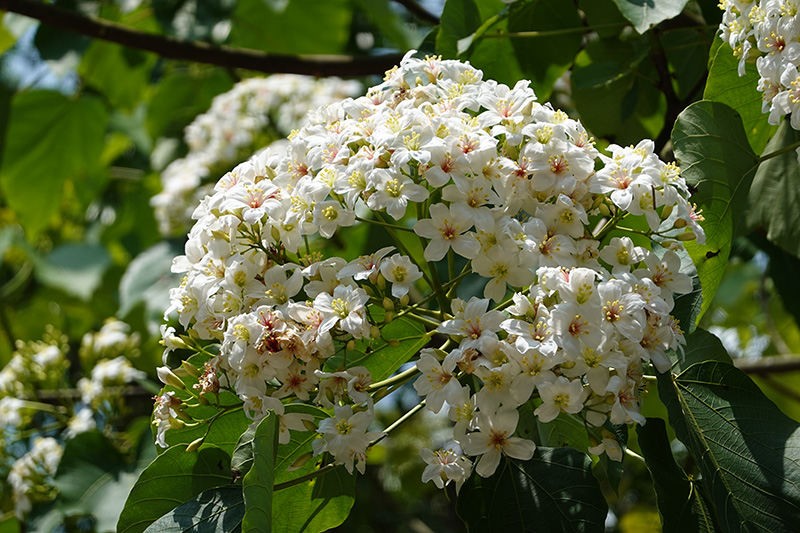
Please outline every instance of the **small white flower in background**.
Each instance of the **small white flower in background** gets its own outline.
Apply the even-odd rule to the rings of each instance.
[[[366,452],[370,442],[380,437],[383,432],[368,431],[368,427],[374,417],[370,411],[364,411],[354,412],[351,406],[334,406],[335,417],[320,421],[318,432],[323,438],[314,440],[312,444],[314,455],[318,455],[324,452],[330,452],[338,464],[344,464],[349,473],[353,472],[354,463],[359,472],[363,474],[365,469]]]
[[[12,491],[15,514],[21,520],[31,510],[33,502],[40,501],[46,501],[55,496],[55,489],[53,485],[53,479],[63,454],[63,447],[53,437],[39,437],[34,440],[32,449],[13,463],[8,478]]]

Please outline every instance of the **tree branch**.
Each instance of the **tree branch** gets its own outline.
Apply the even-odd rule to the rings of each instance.
[[[398,54],[374,56],[316,55],[285,55],[269,54],[250,49],[216,46],[201,42],[187,42],[172,37],[138,31],[110,21],[82,15],[54,5],[28,0],[0,0],[0,9],[37,19],[48,26],[116,43],[127,47],[149,51],[166,58],[211,64],[229,68],[240,68],[266,73],[287,73],[317,76],[359,76],[382,73],[400,62],[402,56]]]
[[[763,376],[766,375],[796,371],[800,370],[800,356],[792,354],[793,355],[768,356],[755,359],[743,358],[735,359],[734,363],[736,367],[748,374]]]
[[[431,23],[437,26],[440,22],[439,18],[435,15],[431,13],[421,6],[414,0],[394,0],[403,6],[411,13],[421,19]]]

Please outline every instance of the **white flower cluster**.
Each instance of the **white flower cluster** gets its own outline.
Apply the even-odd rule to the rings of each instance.
[[[41,501],[47,501],[53,498],[56,490],[52,482],[63,453],[63,449],[56,439],[49,437],[40,437],[35,439],[31,450],[14,462],[7,479],[12,489],[16,517],[21,519],[30,511],[34,502]]]
[[[673,294],[691,291],[690,279],[679,272],[680,258],[671,248],[658,256],[623,236],[611,238],[608,233],[620,220],[640,220],[641,233],[666,239],[663,244],[680,249],[680,241],[705,238],[676,165],[660,161],[650,140],[631,147],[610,146],[610,155],[601,155],[580,123],[538,101],[525,80],[511,88],[487,79],[468,64],[434,58],[416,59],[410,54],[365,96],[331,104],[311,113],[308,124],[292,135],[284,157],[263,152],[225,174],[196,210],[185,254],[175,259],[172,271],[185,273],[181,286],[170,291],[171,307],[192,338],[221,341],[220,353],[207,362],[197,388],[210,392],[229,387],[244,401],[247,414],[256,421],[270,409],[283,416],[285,402],[294,399],[333,410],[333,417],[319,424],[315,453],[329,452],[337,462],[362,470],[367,447],[382,434],[368,430],[373,417],[373,392],[381,388],[364,367],[330,368],[331,357],[359,343],[376,342],[393,312],[401,313],[450,339],[441,349],[423,348],[416,367],[422,375],[414,385],[429,409],[439,412],[446,403],[455,426],[454,439],[469,456],[482,456],[475,469],[482,476],[492,475],[502,455],[529,460],[536,445],[516,436],[520,405],[541,398],[536,414],[545,423],[563,412],[582,416],[591,424],[643,422],[639,409],[643,361],[663,371],[670,365],[665,351],[680,348],[684,337],[671,314]],[[398,239],[399,254],[391,246],[351,260],[310,253],[308,238],[328,237],[360,220],[418,240],[423,251],[418,258]],[[433,468],[426,470],[425,479],[463,482],[473,464],[451,450],[423,454]],[[486,280],[483,298],[453,299],[455,288],[463,277],[454,274],[456,260]],[[159,437],[176,423],[178,401],[168,392],[156,402]],[[410,306],[409,291],[425,282],[430,295]],[[452,275],[443,284],[433,263],[447,260]],[[172,330],[165,330],[167,347],[179,345]],[[301,421],[282,422],[282,429],[304,429]],[[459,382],[470,374],[478,378],[476,388]]]
[[[11,397],[17,399],[35,399],[37,389],[58,389],[64,382],[64,376],[70,364],[66,356],[68,349],[68,338],[55,330],[52,326],[48,326],[42,340],[29,342],[17,341],[15,345],[16,349],[11,359],[0,371],[0,398]]]
[[[190,150],[186,157],[175,160],[164,169],[161,178],[163,190],[151,199],[162,234],[169,235],[185,232],[191,221],[191,214],[198,201],[210,192],[213,183],[208,183],[208,178],[230,169],[233,165],[279,138],[283,138],[300,125],[308,111],[359,93],[362,88],[359,83],[336,78],[316,79],[305,76],[284,74],[261,78],[252,78],[241,81],[229,91],[216,97],[208,111],[195,119],[185,130],[185,141]]]
[[[800,61],[800,18],[797,11],[800,4],[797,0],[720,0],[720,8],[725,11],[720,27],[722,39],[729,43],[739,61],[739,76],[744,75],[746,62],[754,59],[760,78],[757,89],[762,92],[762,111],[769,114],[769,124],[777,125],[784,115],[791,114],[791,124],[794,129],[800,129],[800,75],[798,68]]]

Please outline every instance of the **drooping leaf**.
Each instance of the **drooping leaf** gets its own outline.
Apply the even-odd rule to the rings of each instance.
[[[94,244],[65,244],[56,248],[46,257],[35,262],[37,280],[49,286],[61,289],[66,293],[80,298],[87,301],[100,285],[104,274],[111,264],[111,257],[107,250],[102,245]]]
[[[530,461],[502,460],[495,474],[488,478],[482,478],[475,472],[463,485],[459,494],[456,510],[471,532],[516,531],[557,532],[602,532],[608,508],[597,481],[591,473],[591,461],[585,454],[570,448],[543,448],[539,447]]]
[[[245,506],[245,513],[242,525],[243,532],[259,532],[268,533],[272,531],[272,504],[276,457],[278,442],[278,416],[272,413],[260,421],[254,433],[252,442],[253,454],[253,465],[243,479],[243,491]]]
[[[766,231],[769,240],[795,256],[800,258],[800,211],[797,207],[800,200],[800,165],[796,151],[789,147],[800,141],[800,133],[789,126],[788,120],[784,120],[764,151],[765,155],[789,148],[788,151],[763,161],[755,174],[749,196],[748,224],[752,227],[763,227]]]
[[[27,231],[35,234],[46,228],[59,209],[65,181],[69,178],[88,179],[95,168],[102,152],[108,114],[99,99],[86,96],[71,99],[58,92],[34,90],[18,93],[12,103],[0,170],[0,184],[10,207],[16,211]]]
[[[715,361],[694,364],[678,375],[663,374],[658,376],[660,396],[667,406],[670,422],[680,440],[684,442],[697,463],[703,478],[703,487],[713,508],[721,530],[730,532],[749,531],[788,531],[795,528],[800,514],[800,425],[786,416],[766,397],[747,375],[732,365]]]
[[[663,529],[670,532],[691,531],[712,533],[716,530],[714,517],[702,495],[698,484],[689,478],[680,466],[676,463],[671,450],[664,420],[657,418],[648,418],[645,426],[637,425],[638,442],[650,471],[657,498]]]
[[[613,0],[621,12],[634,26],[634,27],[640,34],[645,32],[651,27],[665,20],[671,19],[681,13],[681,12],[689,0]]]
[[[733,54],[733,50],[718,37],[713,43],[710,52],[710,61],[707,80],[703,98],[728,105],[740,114],[746,136],[753,151],[757,155],[761,154],[770,138],[774,135],[777,128],[768,123],[768,115],[762,112],[762,99],[757,87],[760,76],[757,71],[754,64],[749,63],[745,64],[745,75],[740,77],[738,73],[738,66],[739,60]]]
[[[228,485],[209,489],[199,494],[190,500],[182,504],[152,524],[145,531],[149,533],[236,533],[242,531],[241,525],[245,510],[242,488],[236,485]]]
[[[231,483],[230,457],[226,452],[215,446],[204,445],[196,452],[186,452],[186,445],[174,445],[156,458],[141,474],[130,492],[117,524],[117,531],[124,533],[142,532],[162,516],[208,489],[225,485]]]
[[[707,310],[720,283],[730,252],[733,237],[740,232],[749,189],[758,164],[758,159],[750,148],[738,114],[725,104],[703,100],[688,107],[679,116],[672,133],[672,138],[675,154],[686,182],[697,190],[691,198],[702,211],[705,220],[702,224],[706,237],[706,243],[701,245],[693,241],[686,243],[686,247],[697,269],[703,292],[701,315]]]

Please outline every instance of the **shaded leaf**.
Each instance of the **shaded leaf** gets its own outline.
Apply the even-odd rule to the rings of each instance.
[[[170,271],[173,258],[183,253],[183,247],[176,241],[162,241],[138,255],[129,263],[120,281],[119,288],[120,309],[118,313],[120,317],[124,317],[135,307],[140,303],[144,304],[147,317],[149,321],[156,321],[159,325],[163,320],[163,313],[169,306],[169,289],[178,286],[180,282],[180,276]]]
[[[59,210],[65,181],[69,178],[85,177],[95,168],[102,152],[108,114],[98,99],[86,96],[71,99],[60,93],[49,91],[25,91],[13,97],[0,170],[0,184],[10,207],[16,211],[28,233],[37,233],[46,228]]]
[[[257,426],[250,425],[247,429],[239,438],[231,458],[231,468],[234,474],[243,476],[248,472],[252,466],[253,460],[253,440]]]
[[[755,234],[750,237],[757,245],[761,251],[765,252],[770,257],[767,271],[774,284],[784,308],[793,316],[796,324],[800,325],[800,284],[795,283],[795,274],[800,271],[800,258],[788,253],[761,236]]]
[[[791,127],[788,120],[784,120],[778,130],[765,149],[765,155],[784,150],[786,151],[761,163],[754,177],[749,196],[749,209],[747,220],[751,227],[763,226],[769,240],[795,256],[800,257],[800,177],[800,165],[797,152],[792,147],[800,142],[800,133]]]
[[[541,446],[554,448],[569,447],[575,448],[585,453],[588,453],[589,442],[585,424],[578,416],[562,412],[553,421],[546,423],[538,422],[538,429]]]
[[[243,479],[243,491],[245,506],[245,513],[242,525],[243,532],[272,532],[272,504],[276,457],[278,442],[278,416],[273,413],[268,415],[258,423],[252,440],[253,456],[252,467]]]
[[[708,361],[717,361],[732,364],[732,360],[718,337],[707,331],[702,329],[697,329],[692,333],[686,336],[686,344],[683,355],[673,366],[673,372],[680,372],[688,368],[693,364]]]
[[[112,43],[96,40],[90,46],[84,55],[78,70],[86,84],[102,92],[113,106],[131,109],[142,100],[146,93],[145,89],[149,84],[151,71],[157,59],[155,55],[149,54],[136,49],[123,47]]]
[[[63,290],[65,293],[76,296],[84,300],[88,300],[100,285],[104,274],[111,264],[111,256],[103,246],[95,244],[65,244],[57,247],[47,256],[35,262],[37,280],[49,286]]]
[[[788,531],[794,529],[800,516],[800,425],[783,414],[761,391],[746,374],[729,364],[713,361],[693,365],[678,375],[663,374],[658,376],[659,394],[667,406],[670,422],[679,438],[691,452],[703,476],[703,487],[715,512],[720,529],[724,531]]]
[[[703,291],[701,315],[707,310],[720,283],[730,254],[732,239],[741,229],[748,191],[758,164],[758,159],[750,148],[738,114],[725,104],[704,100],[693,104],[679,115],[672,133],[672,140],[676,157],[681,168],[681,172],[688,184],[696,189],[692,199],[702,211],[705,220],[702,224],[706,235],[706,243],[701,245],[693,241],[686,243],[686,248],[696,267]]]
[[[231,483],[230,456],[222,450],[214,446],[204,445],[196,452],[186,452],[186,445],[173,445],[156,458],[140,475],[128,497],[117,524],[117,531],[124,533],[142,532],[158,519],[202,492],[210,488],[222,486]]]
[[[713,43],[710,52],[710,58],[709,71],[703,98],[728,105],[740,114],[747,139],[754,153],[760,155],[778,127],[768,124],[768,115],[762,112],[762,99],[757,87],[760,77],[754,64],[749,63],[745,65],[745,75],[740,77],[738,73],[738,61],[729,45],[717,37]]]
[[[674,17],[681,13],[681,12],[689,0],[614,0],[621,13],[633,24],[638,33],[644,33],[651,27],[663,21]]]
[[[241,531],[241,524],[245,513],[242,488],[234,484],[207,490],[179,506],[172,511],[155,522],[145,530],[149,533],[187,533],[191,532],[202,533],[232,533]]]
[[[531,460],[522,462],[507,459],[502,460],[495,474],[488,478],[482,478],[475,472],[463,485],[459,494],[456,510],[471,532],[518,531],[554,532],[571,531],[582,532],[603,531],[608,508],[597,481],[591,473],[591,461],[585,454],[570,448],[537,448]]]
[[[711,532],[715,531],[714,518],[699,491],[699,486],[691,480],[676,462],[672,454],[664,420],[657,418],[649,418],[644,426],[637,425],[638,442],[650,471],[657,498],[662,525],[665,532],[680,532],[684,531]]]

